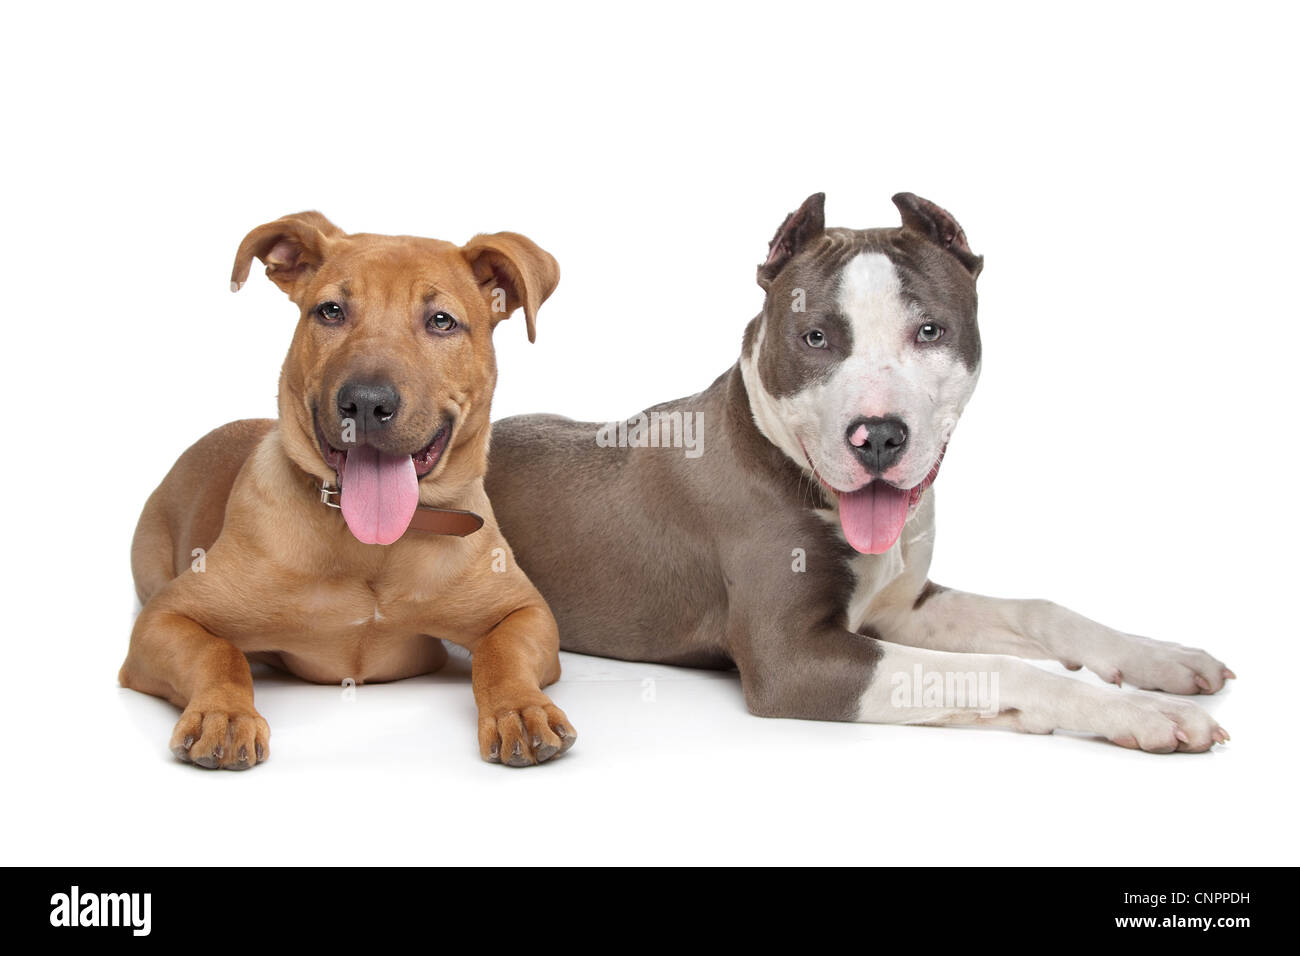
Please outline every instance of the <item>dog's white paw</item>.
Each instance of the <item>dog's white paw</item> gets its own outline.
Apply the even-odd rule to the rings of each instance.
[[[1205,710],[1190,702],[1162,697],[1152,694],[1132,692],[1114,696],[1107,701],[1099,718],[1099,730],[1109,739],[1120,746],[1154,753],[1187,752],[1205,752],[1216,743],[1225,743],[1229,738],[1228,733]]]
[[[1226,681],[1236,676],[1225,664],[1203,650],[1132,635],[1116,634],[1113,639],[1100,642],[1078,661],[1066,661],[1067,666],[1076,668],[1080,663],[1109,683],[1133,685],[1144,690],[1157,690],[1181,695],[1213,694],[1222,689]]]

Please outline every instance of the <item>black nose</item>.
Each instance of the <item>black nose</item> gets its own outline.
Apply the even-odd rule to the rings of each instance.
[[[866,469],[875,474],[879,474],[891,467],[902,455],[908,439],[908,429],[901,419],[892,417],[859,418],[850,423],[846,433],[850,445]]]
[[[336,399],[337,409],[341,417],[355,421],[359,439],[368,431],[382,430],[387,427],[394,417],[400,403],[399,393],[393,385],[380,382],[354,382],[347,383],[339,389]]]

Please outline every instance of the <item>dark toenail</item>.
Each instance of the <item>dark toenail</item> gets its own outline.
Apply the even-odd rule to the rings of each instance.
[[[504,762],[509,766],[514,767],[525,767],[533,764],[533,759],[523,753],[521,742],[516,741],[514,746],[512,755]]]
[[[259,761],[264,759],[264,748],[259,742],[255,747],[256,756]]]
[[[248,753],[246,745],[240,747],[238,754],[238,759],[242,762],[247,762],[248,758]]]
[[[192,747],[195,738],[191,735],[185,738],[184,743],[184,747],[187,751]]]
[[[547,760],[559,752],[559,748],[548,744],[544,744],[536,748],[536,757],[539,763]]]

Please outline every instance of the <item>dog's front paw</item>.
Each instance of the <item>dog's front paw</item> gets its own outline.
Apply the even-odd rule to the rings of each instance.
[[[269,725],[251,706],[196,700],[190,703],[175,726],[170,745],[172,752],[178,759],[208,769],[246,770],[269,757]]]
[[[1216,743],[1225,743],[1229,738],[1228,733],[1203,709],[1189,702],[1142,693],[1126,693],[1107,703],[1104,716],[1105,734],[1112,742],[1124,747],[1158,753],[1207,751]]]
[[[1108,683],[1133,685],[1145,690],[1155,690],[1184,695],[1213,694],[1221,690],[1228,679],[1235,679],[1235,675],[1226,665],[1203,650],[1132,635],[1117,634],[1115,640],[1107,643],[1096,658],[1082,662]]]
[[[520,767],[542,763],[570,749],[578,736],[565,714],[543,696],[540,702],[502,708],[490,713],[479,713],[479,740],[481,756],[485,761]]]

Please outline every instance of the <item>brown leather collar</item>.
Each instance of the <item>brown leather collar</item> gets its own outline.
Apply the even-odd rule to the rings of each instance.
[[[484,525],[484,519],[476,513],[466,510],[446,509],[418,506],[407,530],[416,530],[432,534],[449,535],[463,537],[478,531]],[[340,494],[339,490],[324,482],[320,487],[320,501],[331,508],[339,509],[340,505],[329,499]]]

